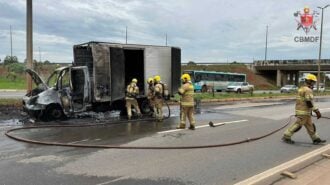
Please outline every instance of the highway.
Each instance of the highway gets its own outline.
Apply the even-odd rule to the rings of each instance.
[[[248,178],[291,160],[306,153],[319,149],[323,145],[312,145],[309,137],[304,128],[294,135],[295,145],[284,144],[281,140],[283,130],[260,140],[224,147],[193,149],[148,150],[134,149],[102,149],[47,146],[23,143],[8,138],[3,134],[7,130],[18,126],[14,124],[7,125],[8,121],[0,120],[0,183],[5,184],[93,184],[97,185],[114,184],[128,185],[133,184],[149,185],[158,184],[162,185],[173,184],[199,184],[208,185],[219,184],[224,185],[238,183]],[[162,123],[156,122],[129,122],[89,128],[53,128],[18,131],[14,135],[37,140],[55,142],[89,144],[99,144],[129,146],[198,146],[212,145],[235,142],[265,135],[283,126],[294,111],[294,102],[289,100],[273,101],[245,102],[222,104],[202,104],[202,114],[196,115],[197,125],[196,131],[174,129],[179,120],[177,106],[172,106],[172,117]],[[327,119],[315,120],[318,132],[323,139],[330,140],[329,132],[330,126]],[[320,99],[317,103],[323,115],[330,117],[329,99]],[[208,126],[209,121],[222,126],[212,127]],[[73,122],[84,122],[86,121],[77,119]]]

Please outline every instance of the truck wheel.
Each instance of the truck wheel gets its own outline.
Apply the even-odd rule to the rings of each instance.
[[[240,94],[241,93],[241,89],[237,89],[237,93]]]
[[[64,113],[62,109],[59,105],[53,104],[52,104],[48,106],[47,107],[43,116],[44,119],[43,120],[47,121],[63,119],[64,117]]]
[[[142,101],[140,105],[141,110],[142,114],[146,114],[149,115],[150,113],[150,116],[153,112],[152,107],[151,108],[150,103],[148,99],[146,99]]]

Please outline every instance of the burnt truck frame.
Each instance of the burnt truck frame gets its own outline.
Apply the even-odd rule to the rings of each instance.
[[[147,78],[159,75],[162,77],[162,81],[167,84],[170,95],[174,95],[177,91],[180,85],[181,63],[181,49],[177,47],[146,45],[99,42],[94,41],[72,46],[74,59],[72,66],[57,68],[48,79],[45,83],[36,72],[30,69],[25,70],[31,76],[36,85],[34,89],[23,97],[23,108],[29,115],[37,118],[49,120],[60,119],[64,117],[71,117],[78,113],[89,111],[97,111],[118,110],[125,111],[125,93],[126,87],[133,78],[137,78],[140,91],[140,95],[137,97],[142,113],[146,114],[151,111],[146,96],[148,88],[146,82]]]

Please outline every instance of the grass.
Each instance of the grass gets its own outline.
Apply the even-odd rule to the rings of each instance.
[[[26,89],[26,79],[24,77],[20,76],[19,75],[15,81],[12,81],[6,78],[7,77],[0,76],[0,89]]]

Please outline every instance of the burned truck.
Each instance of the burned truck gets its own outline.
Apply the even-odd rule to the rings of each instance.
[[[126,86],[131,82],[132,78],[136,78],[139,82],[137,84],[140,90],[140,95],[137,97],[142,113],[149,114],[150,108],[146,96],[148,88],[146,82],[147,78],[159,75],[162,77],[162,81],[167,84],[170,95],[175,94],[180,84],[181,62],[181,50],[177,47],[146,45],[113,43],[103,42],[89,42],[73,46],[73,50],[74,60],[72,66],[57,68],[45,83],[36,72],[30,69],[26,70],[31,76],[36,85],[34,89],[23,97],[23,106],[24,110],[34,117],[49,120],[60,119],[64,117],[71,117],[79,113],[87,111],[97,111],[118,110],[125,111],[125,94]]]

